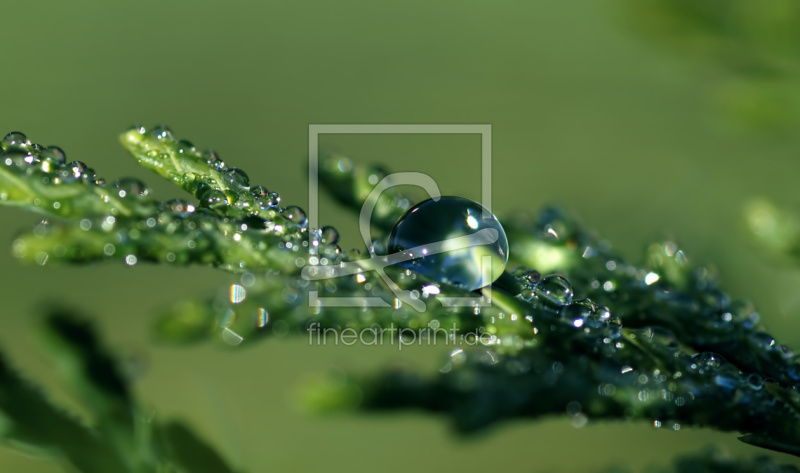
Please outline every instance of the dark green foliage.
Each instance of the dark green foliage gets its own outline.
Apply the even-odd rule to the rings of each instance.
[[[50,315],[44,322],[42,331],[54,363],[63,379],[92,414],[92,419],[80,419],[48,401],[36,387],[16,373],[0,354],[0,439],[7,444],[35,454],[46,456],[87,473],[205,472],[216,473],[232,472],[221,457],[180,423],[172,422],[164,424],[145,420],[145,414],[132,397],[127,382],[120,373],[118,359],[104,348],[89,323],[66,313],[60,312]]]

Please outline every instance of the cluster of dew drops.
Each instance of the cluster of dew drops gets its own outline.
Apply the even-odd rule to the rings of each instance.
[[[595,352],[611,357],[618,350],[625,347],[622,337],[622,323],[620,318],[613,316],[610,309],[587,298],[576,298],[571,285],[567,279],[557,274],[542,276],[537,270],[520,267],[510,273],[522,285],[516,297],[540,308],[537,314],[524,316],[525,320],[534,325],[533,332],[534,336],[544,331],[562,330],[558,328],[569,326],[568,332],[576,334],[580,332],[598,342],[595,346]]]
[[[249,227],[259,230],[275,231],[282,234],[285,229],[255,214],[261,211],[273,211],[281,215],[295,232],[300,236],[309,231],[306,211],[295,205],[284,207],[280,206],[281,198],[279,194],[260,185],[251,186],[250,179],[246,172],[239,168],[229,167],[216,151],[211,148],[201,152],[189,141],[184,139],[176,140],[168,127],[158,126],[150,130],[140,126],[134,126],[133,129],[163,144],[173,144],[178,154],[198,162],[205,163],[211,170],[219,172],[226,186],[234,192],[229,195],[202,181],[193,182],[191,191],[198,198],[200,208],[216,209],[231,205],[250,214],[245,220]],[[328,226],[312,230],[312,247],[308,250],[312,256],[319,251],[328,254],[337,255],[342,251],[336,245],[339,238],[338,233],[333,227]],[[308,240],[299,243],[289,241],[279,244],[282,249],[298,252],[301,247],[308,247]],[[157,157],[157,151],[152,149],[147,152],[152,153],[151,158]],[[236,199],[241,195],[249,195],[250,199]]]
[[[30,177],[39,177],[44,185],[65,185],[78,183],[103,188],[107,187],[106,179],[98,176],[95,170],[80,161],[68,161],[66,154],[62,149],[56,146],[44,146],[30,141],[22,132],[11,132],[6,135],[0,143],[0,162],[8,168],[12,168]],[[149,195],[150,191],[140,180],[133,178],[125,178],[114,181],[110,188],[122,198],[131,197],[144,197]],[[0,193],[0,200],[7,200],[8,196]],[[53,205],[55,209],[59,209],[60,204],[56,201]],[[41,205],[35,201],[34,204]]]
[[[152,192],[136,178],[126,178],[114,181],[110,186],[82,161],[68,161],[65,152],[56,146],[44,146],[31,142],[23,133],[13,132],[6,135],[0,143],[0,164],[31,177],[38,177],[43,184],[56,186],[80,183],[84,185],[107,188],[122,199],[147,197]],[[178,153],[205,163],[212,169],[221,173],[226,180],[226,184],[241,194],[248,191],[257,209],[245,209],[249,202],[230,202],[228,195],[202,182],[194,190],[200,207],[210,209],[231,205],[253,213],[247,218],[251,227],[269,230],[272,223],[254,214],[261,210],[273,210],[281,215],[302,234],[308,231],[306,213],[298,206],[280,207],[280,195],[261,186],[250,186],[248,174],[237,168],[229,168],[214,150],[199,151],[187,140],[175,141],[170,130],[164,127],[156,127],[149,131],[142,127],[135,127],[139,132],[161,142],[173,143]],[[535,300],[557,313],[562,321],[587,333],[597,333],[610,354],[625,345],[620,341],[622,324],[618,317],[613,317],[610,310],[587,299],[574,299],[570,283],[560,275],[541,276],[536,270],[519,268],[513,274],[523,287],[518,297],[529,302]],[[765,379],[757,373],[741,373],[721,356],[709,351],[689,356],[688,367],[700,373],[715,373],[714,382],[722,388],[733,389],[744,384],[757,391],[763,387]],[[333,255],[339,255],[338,234],[332,226],[313,230],[312,247],[307,249],[313,264],[326,262],[315,256],[327,247]],[[678,342],[670,332],[656,327],[641,329],[641,338],[678,353]],[[173,212],[186,214],[194,212],[194,206],[181,199],[165,203]],[[305,240],[296,242],[288,241],[281,244],[283,249],[296,252],[310,244]],[[753,332],[751,339],[763,340],[769,350],[776,345],[773,338],[761,332]],[[651,373],[650,377],[642,373],[638,379],[644,383],[659,379],[659,373]],[[9,196],[0,192],[0,200],[6,200]],[[800,368],[792,373],[800,378]],[[52,204],[57,210],[59,202]]]
[[[150,213],[148,205],[158,206],[152,209],[155,218],[147,218],[145,231],[160,223],[169,224],[168,228],[174,230],[173,217],[180,220],[191,215],[198,217],[219,218],[213,211],[228,205],[241,210],[235,220],[241,220],[242,230],[269,232],[289,236],[293,234],[300,238],[288,238],[278,246],[282,249],[296,252],[309,245],[308,238],[303,238],[308,230],[306,213],[298,206],[280,207],[281,196],[261,186],[250,186],[249,176],[241,169],[228,167],[215,150],[200,151],[187,140],[175,140],[170,130],[162,125],[148,130],[138,125],[131,128],[144,136],[143,144],[148,153],[157,153],[157,147],[148,147],[148,139],[161,145],[172,146],[176,152],[192,160],[208,165],[210,169],[219,172],[227,187],[234,191],[227,195],[204,181],[197,181],[191,190],[199,200],[197,207],[184,199],[174,199],[166,202],[142,201],[144,212]],[[102,189],[100,195],[113,195],[123,200],[142,199],[151,195],[151,190],[139,179],[128,177],[114,181],[110,185],[91,168],[81,161],[68,161],[66,153],[58,146],[44,146],[30,141],[22,132],[10,132],[0,142],[0,163],[13,173],[25,175],[26,180],[37,179],[45,186],[84,185]],[[337,245],[339,235],[333,227],[323,227],[312,232],[310,254],[320,253],[328,256],[330,260],[336,259],[341,251]],[[283,218],[282,225],[259,216],[259,211],[272,211]],[[116,219],[112,214],[101,221],[102,228],[107,231],[115,227]],[[37,196],[32,203],[38,206],[49,204],[57,211],[62,207],[62,202],[44,202]],[[86,230],[93,226],[89,219],[81,219],[80,228]],[[34,230],[40,232],[50,224],[46,219]],[[126,264],[133,265],[137,260],[134,255],[127,255]],[[251,197],[232,202],[230,198],[243,195]],[[0,190],[0,200],[7,200],[10,195]],[[188,229],[196,228],[196,222],[187,221]],[[169,159],[168,155],[160,156],[153,154],[151,158]],[[106,255],[114,254],[114,248],[107,248]],[[135,229],[130,236],[138,234]],[[231,218],[223,218],[227,223]],[[323,257],[322,263],[329,261]]]
[[[131,129],[147,137],[143,142],[146,152],[150,158],[168,159],[168,156],[159,156],[158,149],[164,145],[173,146],[174,151],[185,158],[207,165],[210,169],[219,173],[226,187],[232,191],[227,194],[202,180],[196,180],[189,186],[191,191],[198,199],[200,208],[213,210],[231,207],[241,210],[246,217],[242,218],[244,228],[287,235],[292,233],[299,238],[288,238],[278,244],[279,248],[286,251],[307,253],[297,259],[298,267],[306,264],[319,265],[332,264],[342,258],[342,250],[338,245],[339,235],[336,229],[331,226],[324,226],[318,229],[309,229],[307,214],[301,207],[293,205],[282,207],[280,194],[260,185],[251,185],[250,179],[246,172],[239,168],[229,167],[216,151],[212,149],[201,151],[189,141],[184,139],[176,140],[171,130],[163,126],[158,126],[149,130],[140,126],[135,126]],[[280,215],[284,221],[284,225],[259,216],[267,211],[267,215]],[[191,208],[186,202],[177,201],[178,207]],[[159,146],[149,147],[147,139],[153,139]],[[306,238],[310,230],[311,238]]]
[[[647,346],[657,355],[675,359],[679,368],[671,372],[656,368],[649,371],[635,369],[635,361],[623,366],[617,381],[601,384],[598,388],[599,395],[612,395],[622,385],[638,386],[638,399],[644,402],[654,396],[673,401],[675,408],[681,408],[689,403],[698,389],[717,389],[719,393],[729,393],[721,398],[734,399],[749,412],[754,413],[758,404],[771,405],[775,401],[763,388],[768,382],[789,387],[791,396],[800,402],[800,394],[795,383],[800,377],[800,359],[786,346],[777,344],[772,336],[754,328],[758,317],[748,304],[731,304],[727,295],[715,287],[705,275],[707,270],[698,268],[698,290],[702,289],[700,297],[714,299],[707,309],[696,308],[704,314],[695,314],[712,322],[719,318],[726,323],[724,328],[718,324],[706,324],[708,328],[720,332],[730,333],[734,323],[740,323],[749,346],[762,350],[774,360],[785,361],[787,369],[780,379],[771,378],[763,373],[742,371],[719,354],[709,351],[690,353],[682,351],[680,342],[672,332],[659,326],[649,326],[633,330],[630,337]],[[608,307],[602,306],[589,299],[575,299],[571,284],[561,275],[543,276],[535,269],[519,268],[511,273],[523,287],[517,297],[528,302],[538,303],[559,322],[560,327],[569,326],[579,329],[598,345],[608,347],[595,350],[611,357],[629,343],[621,335],[622,325],[621,319],[612,315]],[[624,286],[637,283],[641,288],[657,292],[659,275],[610,258],[605,267],[631,276]],[[675,382],[685,375],[701,376],[709,381],[706,387],[689,383],[689,392],[677,392]],[[652,423],[657,429],[666,426],[676,430],[680,429],[680,422],[655,418]],[[675,244],[668,242],[657,248],[669,256],[676,254]],[[623,350],[626,354],[621,359],[636,360],[636,351]],[[605,292],[621,289],[618,285],[606,283],[603,288]],[[583,258],[602,256],[596,252],[584,252]],[[560,362],[553,365],[553,371],[559,371]],[[715,319],[709,311],[722,314]],[[597,290],[597,282],[593,281],[592,287]],[[738,314],[736,310],[740,305],[742,314]],[[579,415],[575,419],[585,419]]]

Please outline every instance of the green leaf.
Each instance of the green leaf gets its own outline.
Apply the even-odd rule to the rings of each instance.
[[[12,370],[0,354],[0,438],[10,445],[34,453],[46,455],[67,462],[85,473],[106,473],[112,471],[124,472],[128,471],[124,462],[102,436],[82,424],[77,418],[54,406],[46,399],[39,388],[35,387]]]
[[[123,427],[129,430],[133,428],[135,406],[126,381],[120,371],[119,362],[101,344],[95,332],[88,321],[78,319],[64,312],[53,312],[47,318],[43,329],[45,345],[50,351],[56,367],[64,379],[94,413],[99,422]]]
[[[180,422],[172,421],[160,428],[160,434],[163,438],[169,453],[170,461],[183,471],[187,472],[220,473],[233,473],[234,471],[216,451],[193,433],[190,429]]]

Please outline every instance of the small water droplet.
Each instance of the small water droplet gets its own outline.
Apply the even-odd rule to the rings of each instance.
[[[755,373],[751,373],[746,379],[748,386],[755,390],[759,390],[763,388],[764,382],[764,378],[760,375]]]
[[[718,289],[710,289],[701,293],[701,297],[704,303],[708,306],[718,310],[723,310],[727,308],[730,303],[730,299],[728,295],[722,291]]]
[[[97,179],[97,175],[94,169],[90,168],[87,168],[81,175],[82,179],[90,183],[92,183]]]
[[[202,195],[199,199],[200,206],[213,209],[220,208],[229,204],[229,201],[227,197],[222,191],[214,189],[210,189],[205,192]]]
[[[770,334],[763,332],[755,332],[750,335],[750,338],[755,345],[764,350],[769,352],[778,349],[777,345],[774,338]]]
[[[66,163],[66,155],[62,149],[56,146],[50,146],[42,150],[41,155],[43,162],[43,170],[46,172],[53,172],[57,167],[62,166]],[[45,169],[45,163],[47,163],[47,169]]]
[[[203,153],[203,157],[208,165],[214,169],[218,171],[224,170],[226,166],[222,160],[217,152],[209,149]]]
[[[702,352],[691,357],[694,366],[695,365],[700,373],[713,371],[721,367],[723,363],[727,363],[721,355],[711,352]]]
[[[276,207],[280,202],[280,198],[277,193],[268,191],[267,189],[262,186],[256,186],[251,189],[251,193],[256,200],[256,204],[261,210],[265,210]]]
[[[116,192],[120,198],[135,197],[145,197],[150,195],[150,191],[143,182],[135,178],[124,178],[114,182],[113,186],[116,190]]]
[[[570,304],[573,295],[571,287],[568,281],[563,277],[556,275],[552,275],[543,278],[534,290],[534,293],[539,300],[545,304],[550,306],[559,307]]]
[[[539,284],[542,278],[541,274],[537,271],[532,269],[525,272],[525,274],[521,278],[523,283],[529,286],[535,286]]]
[[[152,136],[158,140],[174,140],[172,132],[167,126],[160,125],[153,128],[150,132],[151,136]]]
[[[592,314],[593,308],[591,303],[587,303],[585,299],[581,301],[577,301],[573,303],[565,305],[560,309],[560,316],[572,325],[577,328],[583,327],[584,324],[590,316]]]
[[[794,357],[794,353],[792,349],[787,345],[783,344],[781,344],[779,348],[781,352],[782,357],[788,360],[792,360]]]
[[[180,154],[191,154],[195,153],[195,146],[191,142],[182,139],[177,142],[176,147]]]
[[[227,183],[244,188],[249,188],[250,183],[249,178],[246,173],[242,170],[237,168],[230,168],[223,173]]]
[[[283,210],[283,215],[286,219],[292,223],[301,227],[305,227],[307,223],[307,218],[305,213],[300,207],[294,206],[289,206]]]
[[[72,161],[67,165],[67,169],[72,173],[72,176],[76,179],[80,179],[87,168],[88,168],[86,164],[80,161]]]
[[[16,146],[18,147],[27,145],[28,143],[27,137],[21,132],[11,132],[5,136],[3,141],[10,145]]]
[[[335,245],[339,239],[339,235],[337,231],[334,227],[330,226],[324,226],[319,231],[319,239],[321,244],[328,245]]]
[[[670,330],[657,326],[645,327],[638,332],[639,337],[646,341],[654,343],[670,352],[675,352],[679,350],[679,343],[677,338]]]

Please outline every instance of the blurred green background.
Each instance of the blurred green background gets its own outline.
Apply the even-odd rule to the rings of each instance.
[[[612,242],[628,259],[638,260],[647,242],[666,233],[679,239],[695,263],[714,263],[720,270],[724,287],[736,298],[752,298],[780,342],[799,347],[800,271],[755,249],[741,229],[741,206],[755,195],[797,205],[798,136],[731,125],[715,106],[722,69],[710,74],[708,68],[643,39],[637,16],[623,0],[407,2],[327,1],[203,2],[20,2],[3,4],[0,131],[22,130],[36,143],[61,145],[69,158],[86,161],[108,180],[130,174],[147,180],[163,200],[181,193],[138,167],[117,143],[117,135],[132,123],[170,125],[177,136],[218,150],[227,163],[246,169],[252,180],[280,193],[284,202],[307,207],[307,131],[309,123],[487,123],[493,125],[493,205],[497,215],[535,211],[545,203],[558,202]],[[423,369],[436,369],[442,350],[422,347],[401,352],[373,347],[309,347],[304,339],[271,340],[240,351],[205,346],[185,349],[152,346],[147,331],[157,311],[175,301],[207,294],[230,282],[230,276],[205,268],[174,269],[149,266],[33,267],[20,264],[6,250],[0,253],[2,311],[0,341],[19,366],[44,382],[57,400],[64,400],[46,360],[38,354],[31,330],[44,306],[57,302],[95,315],[109,341],[144,368],[136,390],[157,416],[185,418],[236,465],[250,472],[335,470],[392,472],[439,469],[469,471],[493,469],[538,472],[582,472],[618,464],[638,468],[714,442],[745,456],[764,452],[738,443],[734,435],[699,429],[660,432],[647,425],[615,423],[573,428],[567,419],[512,423],[474,439],[457,439],[442,420],[422,413],[314,418],[293,408],[297,384],[330,368],[375,369],[388,363],[411,363]],[[323,136],[320,145],[345,152],[358,162],[379,162],[392,169],[428,172],[445,192],[479,199],[480,149],[475,136],[350,136]],[[355,216],[323,201],[321,223],[339,226],[345,248],[357,246]],[[1,208],[0,244],[8,249],[15,233],[37,221],[36,215]],[[59,471],[49,464],[0,448],[0,471]]]

